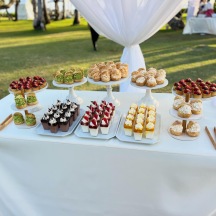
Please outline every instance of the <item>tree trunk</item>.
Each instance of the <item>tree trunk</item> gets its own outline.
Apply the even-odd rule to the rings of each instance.
[[[14,21],[18,21],[18,8],[20,1],[21,0],[17,0],[15,4],[15,16]]]
[[[47,11],[46,2],[47,1],[43,0],[43,12],[44,16],[45,24],[49,24],[50,22],[50,18]]]
[[[54,0],[55,6],[55,20],[57,21],[59,18],[59,9],[58,4],[59,0]]]
[[[63,12],[62,19],[65,19],[65,0],[63,0]]]
[[[77,9],[75,9],[74,12],[74,18],[73,25],[76,25],[80,24],[80,18],[79,13]]]
[[[33,26],[34,24],[34,29],[37,30],[46,30],[46,27],[44,19],[43,7],[42,0],[38,0],[38,13],[36,19],[35,18],[34,22]]]

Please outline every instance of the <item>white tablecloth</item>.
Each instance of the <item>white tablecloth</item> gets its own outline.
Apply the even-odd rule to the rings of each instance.
[[[207,17],[203,18],[195,17],[193,18],[189,18],[191,19],[187,20],[183,33],[183,34],[187,34],[200,33],[211,34],[216,35],[216,18],[211,18]]]
[[[35,129],[17,129],[13,123],[0,132],[0,215],[7,216],[72,216],[99,216],[103,215],[116,216],[155,216],[159,215],[168,216],[202,216],[207,215],[216,209],[216,152],[207,137],[203,129],[204,125],[208,125],[211,131],[216,122],[215,108],[210,101],[204,103],[204,115],[200,122],[202,129],[200,137],[195,141],[180,141],[168,136],[167,129],[175,119],[169,115],[168,111],[171,107],[174,96],[170,94],[153,94],[161,102],[158,110],[162,116],[160,139],[159,143],[152,145],[125,143],[120,141],[115,138],[107,141],[93,139],[89,140],[78,138],[74,134],[63,138],[56,138],[37,135]],[[45,108],[55,102],[57,98],[64,99],[68,91],[47,90],[37,94],[40,102]],[[123,113],[127,110],[130,103],[135,102],[141,98],[142,94],[124,93],[114,93],[121,103],[120,109]],[[94,99],[101,100],[106,96],[106,92],[91,92],[82,91],[77,92],[84,100],[83,109]],[[13,102],[13,96],[9,95],[0,101],[0,122],[11,112],[10,106]]]

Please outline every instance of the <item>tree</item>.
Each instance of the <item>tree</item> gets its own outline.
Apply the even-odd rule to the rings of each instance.
[[[65,19],[65,0],[61,0],[63,1],[63,10],[62,19]]]
[[[34,16],[33,26],[35,30],[46,30],[46,24],[50,23],[50,20],[47,12],[45,0],[32,0],[32,1]]]
[[[2,9],[6,10],[7,15],[9,19],[12,19],[12,17],[9,13],[8,10],[16,1],[20,1],[18,0],[10,0],[8,4],[6,4],[4,0],[0,0],[0,10],[4,10]]]
[[[46,30],[46,26],[44,17],[43,6],[42,0],[38,0],[36,5],[36,0],[33,0],[33,6],[34,4],[33,8],[34,14],[35,20],[34,18],[33,26],[35,30]]]
[[[15,7],[15,16],[14,21],[17,21],[18,19],[18,8],[20,1],[21,0],[16,0]]]
[[[57,21],[59,18],[59,8],[58,4],[59,0],[54,0],[55,8],[55,20]]]

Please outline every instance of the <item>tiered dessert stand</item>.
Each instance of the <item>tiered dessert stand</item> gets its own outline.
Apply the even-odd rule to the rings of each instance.
[[[100,81],[96,82],[92,79],[89,78],[89,77],[87,78],[89,83],[97,85],[106,86],[107,92],[107,94],[105,98],[104,99],[105,101],[113,103],[115,106],[119,106],[120,104],[119,100],[116,98],[114,96],[112,92],[112,85],[120,84],[121,83],[125,82],[128,78],[128,77],[120,79],[122,80],[116,81],[104,82]]]
[[[39,103],[35,105],[24,107],[26,108],[21,109],[17,109],[15,103],[11,104],[11,109],[13,109],[15,111],[20,111],[27,110],[32,113],[35,112],[39,111],[39,110],[43,109],[43,106]],[[48,88],[48,82],[47,84],[44,88],[34,91],[33,90],[33,94],[34,92],[35,94],[44,90]],[[8,88],[9,93],[14,94],[16,93],[13,92],[9,89]],[[28,92],[26,93],[24,91],[24,95],[25,94],[32,93],[30,92]]]
[[[137,86],[135,83],[131,82],[130,83],[132,86],[140,89],[146,90],[146,92],[144,96],[138,101],[138,104],[145,103],[147,105],[155,105],[157,107],[159,106],[159,102],[152,96],[152,94],[151,90],[155,89],[159,89],[164,87],[168,85],[168,81],[169,80],[165,79],[164,83],[156,86],[154,87],[141,86]]]
[[[200,120],[198,119],[202,118],[202,114],[197,115],[193,115],[192,113],[192,116],[188,118],[182,118],[177,115],[177,111],[172,108],[169,110],[169,114],[174,117],[178,119],[182,120],[183,132],[183,134],[179,136],[176,136],[170,133],[169,128],[168,129],[169,135],[174,138],[179,140],[186,141],[191,141],[196,139],[200,136],[193,137],[188,136],[190,135],[186,135],[186,131],[187,121],[192,120]],[[190,98],[190,94],[187,94],[185,98],[185,102],[189,102]]]
[[[69,89],[69,93],[67,97],[66,98],[71,100],[72,101],[76,103],[81,104],[83,103],[83,99],[77,96],[74,90],[74,87],[82,85],[87,82],[87,78],[85,77],[84,77],[81,82],[76,82],[72,84],[59,84],[55,82],[57,81],[53,80],[53,82],[52,82],[54,86],[61,88],[67,88]]]

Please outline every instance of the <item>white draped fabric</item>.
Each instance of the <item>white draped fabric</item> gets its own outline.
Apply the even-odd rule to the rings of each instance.
[[[108,38],[125,47],[121,58],[121,62],[129,64],[129,71],[137,70],[140,67],[145,67],[145,61],[141,50],[139,44],[151,37],[153,35],[177,13],[182,7],[183,1],[177,0],[108,0],[70,0],[74,5],[98,33]],[[133,87],[129,86],[129,80],[128,83],[121,84],[120,91],[133,91]]]

